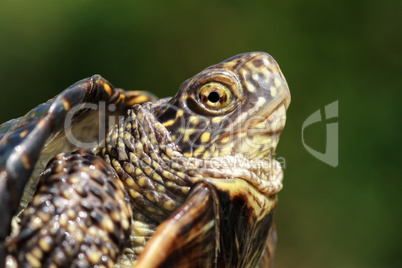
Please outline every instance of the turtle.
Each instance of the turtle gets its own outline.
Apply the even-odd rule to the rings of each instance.
[[[52,99],[28,112],[25,116],[6,122],[0,128],[0,267],[136,267],[271,267],[276,239],[273,212],[277,203],[277,194],[282,188],[283,171],[281,165],[275,158],[275,151],[286,120],[286,111],[290,103],[290,95],[287,83],[277,63],[268,53],[252,52],[238,55],[205,69],[183,83],[174,97],[159,99],[151,93],[143,91],[125,91],[115,87],[98,74],[74,84]]]

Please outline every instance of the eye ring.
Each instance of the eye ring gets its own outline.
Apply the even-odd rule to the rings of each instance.
[[[218,110],[223,108],[226,107],[232,98],[232,94],[230,90],[224,85],[220,83],[214,82],[209,82],[200,88],[198,93],[199,99],[203,105],[207,108],[215,110]]]

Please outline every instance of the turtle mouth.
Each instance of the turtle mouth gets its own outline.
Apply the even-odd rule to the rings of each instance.
[[[285,107],[282,105],[276,109],[272,112],[263,116],[256,115],[249,120],[251,123],[249,127],[243,131],[249,134],[254,134],[254,131],[257,135],[259,134],[262,136],[273,136],[280,135],[283,130],[285,125],[286,115],[285,111],[286,111]]]
[[[257,159],[269,158],[273,157],[279,137],[284,128],[286,119],[286,103],[281,103],[271,112],[266,112],[268,109],[264,109],[259,113],[254,115],[242,122],[238,123],[241,127],[234,128],[218,138],[216,142],[222,146],[221,152],[227,151],[232,155],[240,154],[250,159],[258,158]]]
[[[231,180],[243,180],[263,194],[274,194],[280,191],[282,187],[282,171],[281,164],[277,161],[273,159],[266,161],[263,159],[252,159],[238,155],[224,156],[218,157],[211,159],[204,159],[190,158],[193,162],[194,166],[187,171],[187,174],[191,176],[193,184],[200,181],[205,180],[205,178]]]

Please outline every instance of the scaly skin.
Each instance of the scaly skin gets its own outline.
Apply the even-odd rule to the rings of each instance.
[[[122,184],[112,169],[101,159],[89,151],[82,150],[67,154],[60,154],[54,158],[42,174],[39,180],[38,189],[32,201],[22,215],[22,229],[19,235],[8,243],[9,247],[16,246],[16,259],[21,266],[47,267],[53,264],[69,267],[88,267],[98,265],[113,267],[129,233],[132,216],[132,210]]]
[[[39,264],[56,264],[64,266],[82,266],[100,264],[108,266],[117,261],[116,266],[157,267],[193,267],[197,265],[204,267],[238,267],[268,265],[272,260],[275,238],[275,233],[272,224],[272,214],[277,202],[276,194],[282,187],[282,171],[278,162],[272,158],[285,122],[285,113],[290,101],[290,97],[286,82],[277,64],[268,54],[255,52],[240,55],[208,68],[183,83],[175,97],[141,105],[136,103],[121,122],[108,133],[106,140],[94,150],[106,163],[96,165],[95,170],[105,170],[94,174],[89,171],[94,161],[101,161],[81,151],[77,153],[82,158],[90,157],[92,161],[82,161],[77,164],[71,163],[71,168],[84,176],[88,188],[99,184],[99,177],[106,176],[103,181],[114,181],[115,175],[123,182],[130,204],[124,203],[124,197],[112,198],[109,206],[117,203],[124,219],[133,212],[131,223],[123,224],[108,209],[98,213],[99,217],[80,219],[85,210],[85,204],[92,203],[100,209],[105,202],[102,193],[98,199],[81,196],[81,200],[71,199],[71,206],[62,207],[68,212],[46,209],[35,201],[46,197],[37,197],[23,214],[21,231],[19,235],[9,241],[9,246],[20,263]],[[39,189],[38,196],[44,193],[54,193],[55,200],[59,200],[60,191],[77,192],[73,183],[47,183],[46,178],[64,177],[66,182],[74,181],[74,172],[60,173],[60,169],[70,162],[60,163],[63,154],[48,164],[51,168],[42,176]],[[120,240],[109,241],[106,234],[102,243],[93,236],[96,232],[86,232],[89,225],[99,229],[100,234],[112,222],[124,237],[124,250]],[[60,233],[73,233],[60,223],[61,215],[74,216],[69,220],[86,223],[80,229],[82,241],[76,239],[64,240]],[[86,250],[74,252],[66,243],[81,245],[85,240]],[[34,224],[39,221],[51,223],[54,229],[49,233],[42,231],[46,225]],[[47,199],[54,208],[59,204],[51,199]],[[58,246],[52,251],[47,243]],[[127,233],[127,224],[131,226],[131,234]],[[114,171],[107,171],[107,164],[112,167]]]
[[[101,154],[113,167],[123,181],[132,201],[135,218],[133,225],[147,226],[152,230],[168,218],[170,214],[178,209],[196,183],[209,180],[215,187],[228,192],[231,200],[239,194],[237,182],[222,186],[220,181],[231,178],[240,179],[259,190],[250,194],[260,201],[247,203],[251,211],[259,215],[259,220],[251,222],[251,226],[258,225],[260,221],[266,221],[276,204],[275,194],[281,189],[282,171],[279,165],[272,157],[285,122],[285,112],[289,102],[289,94],[286,83],[276,63],[270,56],[260,53],[251,53],[237,56],[217,65],[210,67],[183,83],[175,97],[147,105],[135,105],[125,120],[111,132],[106,140],[107,146],[101,150]],[[153,232],[143,233],[133,228],[129,248],[124,251],[121,262],[127,264],[137,259]],[[207,87],[207,92],[219,90],[222,85],[224,94],[230,95],[221,107],[209,107],[208,98],[203,98],[201,91]],[[240,261],[225,264],[229,266],[257,263],[262,253],[262,249],[260,253],[244,262]],[[265,241],[269,231],[269,226],[264,235]],[[251,251],[257,249],[246,245]]]

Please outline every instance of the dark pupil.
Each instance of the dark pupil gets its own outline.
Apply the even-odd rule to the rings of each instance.
[[[216,92],[210,92],[208,96],[208,100],[214,103],[218,102],[220,99],[220,97],[218,93]]]

